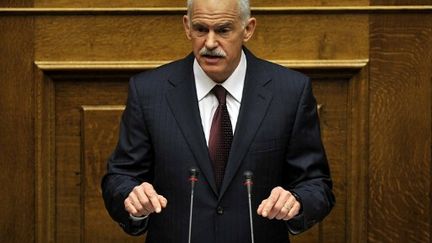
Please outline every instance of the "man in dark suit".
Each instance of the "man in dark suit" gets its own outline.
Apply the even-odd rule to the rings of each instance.
[[[257,20],[250,17],[248,0],[188,0],[188,15],[183,18],[186,35],[192,41],[193,53],[183,59],[137,75],[131,78],[127,105],[122,117],[118,145],[108,162],[108,171],[102,182],[103,195],[108,212],[129,234],[138,235],[148,230],[147,242],[156,243],[186,242],[188,238],[189,206],[190,185],[188,181],[189,168],[196,167],[201,172],[195,190],[192,236],[192,242],[209,243],[235,243],[251,242],[250,236],[248,202],[243,173],[251,170],[254,174],[252,201],[255,242],[289,243],[288,231],[295,234],[304,231],[323,219],[335,205],[329,169],[321,140],[315,100],[312,93],[310,80],[301,74],[257,58],[242,45],[252,37]]]

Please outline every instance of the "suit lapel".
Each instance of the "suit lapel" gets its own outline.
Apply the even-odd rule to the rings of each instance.
[[[197,164],[202,174],[207,180],[212,189],[217,196],[217,193],[214,176],[203,131],[201,121],[193,73],[193,62],[194,58],[191,54],[179,66],[179,71],[174,73],[183,75],[172,77],[171,76],[170,81],[172,85],[172,89],[168,93],[166,97],[172,112],[189,146],[195,157]]]
[[[244,157],[247,152],[254,137],[267,111],[267,109],[272,99],[272,94],[265,86],[270,80],[270,78],[257,62],[257,60],[250,52],[245,49],[248,64],[245,81],[241,106],[232,145],[219,196],[219,201],[236,174],[241,164]]]

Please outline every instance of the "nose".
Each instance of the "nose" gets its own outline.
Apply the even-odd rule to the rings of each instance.
[[[218,44],[215,32],[213,31],[209,31],[205,42],[205,45],[207,49],[211,50],[215,49],[218,45]]]

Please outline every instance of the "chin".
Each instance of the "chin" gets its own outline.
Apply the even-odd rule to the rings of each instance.
[[[223,72],[221,68],[211,67],[203,67],[204,72],[208,75],[212,77],[217,76],[223,75],[222,74]]]

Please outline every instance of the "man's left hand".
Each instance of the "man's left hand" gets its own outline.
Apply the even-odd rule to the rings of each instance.
[[[257,210],[257,214],[269,219],[289,220],[296,216],[300,211],[301,205],[296,199],[289,191],[285,190],[281,187],[275,187],[271,192],[270,196],[266,199],[262,201]]]

